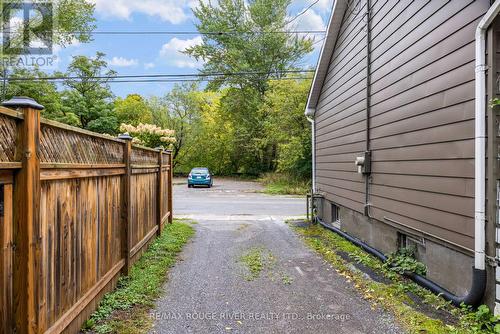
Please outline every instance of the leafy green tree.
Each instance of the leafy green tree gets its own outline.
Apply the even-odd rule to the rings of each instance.
[[[233,163],[235,128],[233,123],[221,109],[221,99],[226,92],[204,92],[202,91],[198,93],[200,116],[196,124],[192,127],[194,130],[190,132],[190,138],[188,142],[189,149],[186,149],[181,156],[181,163],[178,167],[177,171],[187,173],[192,167],[199,166],[203,166],[207,167],[213,172],[219,175],[228,175],[233,173],[238,168]]]
[[[118,135],[118,122],[116,117],[113,113],[111,109],[106,109],[106,113],[102,116],[89,122],[86,129],[95,132],[99,133],[108,134],[114,136]]]
[[[85,0],[60,0],[56,2],[54,22],[56,22],[56,31],[54,35],[56,44],[64,47],[77,41],[84,43],[86,43],[92,40],[91,32],[95,29],[95,20],[94,13],[95,5],[93,1]]]
[[[269,79],[282,77],[281,73],[285,70],[293,69],[305,55],[312,51],[312,39],[291,33],[272,33],[287,31],[288,27],[287,9],[292,0],[219,0],[213,3],[200,0],[197,8],[193,10],[194,14],[199,21],[197,28],[200,32],[213,33],[203,35],[203,44],[194,46],[186,49],[185,53],[205,62],[202,73],[227,73],[256,72],[252,75],[223,75],[213,80],[210,85],[209,89],[216,89],[224,85],[241,88],[249,86],[262,95],[267,91]],[[217,32],[234,32],[236,33],[219,34]]]
[[[190,144],[191,137],[192,138],[200,119],[200,102],[198,92],[198,83],[190,83],[189,84],[177,85],[161,100],[160,114],[155,113],[156,124],[160,126],[175,130],[175,134],[176,140],[173,144],[174,152],[173,151],[174,168],[181,164],[186,150],[190,149],[194,144]]]
[[[310,80],[297,80],[279,81],[275,80],[270,82],[270,88],[265,97],[260,113],[264,114],[266,120],[264,125],[265,139],[265,147],[274,147],[269,156],[275,158],[275,169],[279,172],[293,174],[300,177],[309,178],[311,171],[311,135],[310,124],[303,115],[311,82]]]
[[[152,123],[152,115],[150,107],[141,95],[137,94],[130,94],[125,99],[119,98],[115,100],[115,112],[119,123],[122,124],[122,123],[129,124],[136,126],[140,123]]]
[[[63,94],[63,110],[66,112],[71,112],[77,116],[78,120],[78,126],[90,130],[113,134],[117,133],[119,124],[113,109],[113,105],[112,101],[113,95],[109,86],[108,82],[116,75],[115,71],[108,69],[108,65],[104,58],[105,54],[98,52],[95,57],[91,58],[84,56],[75,56],[68,68],[67,73],[67,78],[64,82],[64,86],[68,88]]]
[[[198,30],[207,34],[203,34],[203,43],[186,49],[185,53],[204,62],[202,73],[222,73],[209,82],[208,89],[215,90],[225,87],[229,87],[221,101],[221,109],[235,127],[232,155],[232,160],[238,172],[256,174],[276,170],[277,144],[270,142],[266,137],[265,127],[268,114],[259,112],[269,87],[270,80],[283,78],[285,71],[296,69],[305,55],[312,51],[312,39],[292,33],[282,33],[288,31],[291,22],[286,13],[292,0],[219,0],[212,2],[200,1],[194,13],[199,22],[197,26]],[[247,73],[242,76],[237,73]]]
[[[230,119],[235,128],[234,138],[233,143],[234,147],[232,157],[235,173],[239,173],[255,175],[265,172],[270,171],[272,167],[267,155],[267,149],[264,144],[264,120],[258,112],[263,99],[259,94],[255,94],[254,90],[250,86],[242,89],[235,88],[231,88],[227,90],[221,101],[221,109],[225,116]]]
[[[28,96],[34,98],[46,108],[43,112],[44,117],[75,126],[84,128],[92,131],[114,135],[118,133],[119,122],[114,110],[113,95],[108,84],[109,80],[115,75],[114,71],[109,70],[103,53],[99,53],[93,58],[75,56],[66,73],[53,73],[54,77],[61,76],[68,78],[64,81],[65,91],[60,91],[56,83],[45,79],[47,75],[39,69],[15,68],[11,78],[18,78],[23,80],[12,80],[8,83],[6,98],[18,95]]]
[[[16,68],[11,75],[12,79],[23,78],[23,80],[12,80],[6,87],[6,99],[10,99],[14,96],[27,96],[33,98],[45,107],[45,109],[42,113],[43,116],[47,118],[59,121],[65,117],[62,108],[61,96],[55,83],[47,80],[41,80],[39,79],[48,76],[38,68],[31,69],[23,68]]]

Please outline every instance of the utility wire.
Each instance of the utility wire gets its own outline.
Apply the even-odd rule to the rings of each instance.
[[[190,82],[203,82],[210,81],[207,79],[152,79],[150,80],[112,80],[106,83],[109,83],[107,84],[122,83],[167,83]],[[271,79],[274,80],[280,81],[295,80],[311,80],[314,78],[310,77],[283,77],[285,78]]]
[[[60,80],[70,80],[87,79],[102,80],[109,79],[111,80],[116,79],[139,78],[205,78],[214,77],[235,76],[258,75],[288,74],[295,73],[295,74],[302,73],[311,73],[316,72],[313,70],[282,70],[284,71],[268,72],[239,72],[217,73],[180,74],[161,74],[139,75],[127,75],[105,76],[96,76],[91,78],[78,76],[63,76],[41,77],[10,77],[9,81],[40,81],[47,80],[45,81]]]
[[[323,30],[284,30],[282,31],[232,31],[206,32],[192,31],[93,31],[89,32],[79,31],[54,31],[55,34],[80,34],[103,35],[243,35],[247,34],[252,35],[277,34],[305,34],[309,33],[314,34],[323,34],[327,32]]]
[[[113,80],[106,82],[107,84],[122,83],[170,83],[191,82],[206,82],[210,79],[149,79],[143,80],[139,79],[137,80]],[[273,80],[278,81],[301,80],[312,80],[314,77],[284,77],[282,78],[270,79]],[[99,81],[90,79],[86,82],[92,83],[96,83]],[[54,81],[57,83],[61,83],[64,81]]]
[[[314,46],[322,42],[327,38],[325,37],[321,38],[321,39],[317,41],[312,44]]]
[[[315,1],[305,9],[294,17],[294,18],[287,22],[287,25],[291,24],[293,22],[299,18],[299,17],[303,15],[319,2],[321,0],[317,0]]]

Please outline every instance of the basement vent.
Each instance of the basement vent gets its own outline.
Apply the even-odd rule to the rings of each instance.
[[[340,208],[336,205],[332,203],[331,206],[331,211],[332,223],[334,223],[340,221]]]
[[[425,248],[425,239],[416,237],[413,237],[403,233],[399,232],[398,233],[398,243],[399,249],[404,248],[406,248],[418,250],[419,246]]]

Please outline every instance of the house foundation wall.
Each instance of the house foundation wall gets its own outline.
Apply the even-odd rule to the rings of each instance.
[[[345,207],[339,206],[332,202],[324,199],[322,205],[322,209],[318,214],[323,221],[331,223],[336,223],[345,232],[365,242],[369,245],[386,254],[396,252],[400,247],[404,247],[401,243],[401,236],[405,236],[414,241],[417,259],[426,265],[427,269],[427,275],[426,277],[453,293],[459,296],[466,295],[471,286],[472,280],[472,270],[474,259],[472,254],[468,254],[446,246],[424,236],[412,235],[412,234],[380,221],[369,217]],[[339,220],[335,222],[332,221],[332,211],[336,206],[339,211]],[[500,282],[500,270],[498,270],[498,277]]]

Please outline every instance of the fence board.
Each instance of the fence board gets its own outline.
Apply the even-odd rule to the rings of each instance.
[[[0,332],[5,333],[10,333],[12,330],[12,306],[13,299],[12,282],[12,263],[13,255],[11,246],[13,241],[12,220],[12,184],[1,184],[0,187]]]
[[[132,249],[144,240],[157,225],[157,190],[158,174],[155,172],[147,174],[141,174],[131,175],[131,227],[130,236]]]
[[[170,212],[169,207],[169,189],[168,184],[170,181],[170,172],[169,168],[163,168],[162,175],[162,183],[163,183],[162,187],[163,191],[162,204],[162,223],[164,223],[167,215]]]
[[[169,154],[168,154],[164,152],[162,154],[162,164],[165,165],[169,165],[169,160],[170,158]]]

